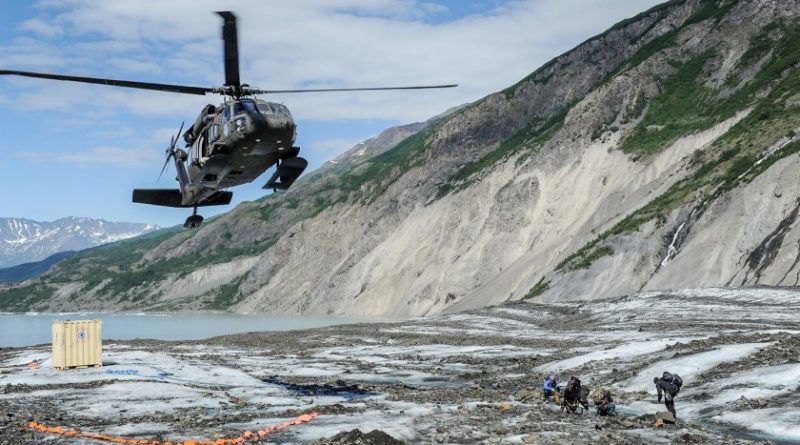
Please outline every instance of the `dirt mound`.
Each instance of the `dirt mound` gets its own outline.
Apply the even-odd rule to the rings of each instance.
[[[374,430],[366,434],[357,429],[340,433],[328,439],[324,439],[318,442],[314,442],[315,445],[405,445],[405,443],[396,439],[384,432],[379,430]]]

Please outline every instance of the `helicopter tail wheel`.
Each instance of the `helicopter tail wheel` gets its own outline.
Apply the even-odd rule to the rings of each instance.
[[[202,223],[204,219],[202,215],[197,215],[197,207],[194,207],[193,215],[187,218],[184,224],[184,228],[195,228],[199,227]]]

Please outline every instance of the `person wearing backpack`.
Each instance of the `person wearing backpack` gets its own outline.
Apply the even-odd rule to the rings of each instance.
[[[614,401],[609,390],[605,388],[599,388],[594,391],[593,399],[598,415],[603,416],[615,416],[616,414]]]
[[[677,419],[676,411],[674,405],[674,397],[676,397],[682,386],[682,379],[676,374],[665,371],[662,376],[657,382],[656,385],[659,395],[659,400],[663,391],[665,405],[668,411]]]
[[[576,412],[580,401],[581,393],[581,382],[579,378],[573,376],[570,379],[565,388],[562,399],[561,409],[562,413],[566,409],[573,413]]]
[[[663,391],[660,385],[661,377],[656,376],[653,381],[656,388],[657,394],[657,403],[661,403],[663,396]]]

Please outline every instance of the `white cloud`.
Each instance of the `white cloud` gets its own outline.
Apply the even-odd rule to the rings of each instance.
[[[28,31],[47,37],[57,37],[62,35],[64,31],[62,27],[58,25],[50,23],[49,24],[39,19],[29,19],[20,24],[19,29],[24,31]]]
[[[149,61],[137,60],[133,60],[125,58],[115,57],[107,60],[107,63],[113,67],[118,69],[122,72],[130,72],[134,73],[138,72],[143,73],[160,74],[164,71],[161,65],[154,60]]]
[[[285,3],[208,0],[179,0],[150,3],[145,8],[138,2],[111,2],[103,0],[71,0],[64,2],[39,2],[38,9],[43,14],[27,27],[60,30],[80,43],[67,47],[60,43],[35,41],[19,42],[12,48],[0,47],[0,58],[17,68],[54,66],[83,74],[209,86],[223,82],[219,20],[211,11],[230,8],[238,14],[242,80],[262,88],[281,89],[316,86],[348,87],[421,84],[460,83],[459,89],[435,91],[342,93],[278,95],[272,98],[288,104],[298,120],[383,119],[406,122],[422,120],[455,105],[469,102],[511,85],[553,57],[624,18],[656,4],[659,0],[536,0],[508,2],[483,15],[472,15],[437,24],[435,17],[448,11],[436,3],[407,0],[308,0]],[[216,102],[217,97],[196,98],[91,86],[86,92],[118,111],[144,115],[181,116],[188,119],[205,103]],[[52,98],[63,111],[77,108],[82,102],[70,91],[39,80],[26,91]]]
[[[71,152],[61,151],[56,152],[38,151],[19,151],[13,154],[13,158],[30,160],[38,162],[61,162],[84,166],[101,164],[128,167],[133,167],[152,166],[157,164],[157,156],[150,150],[131,149],[106,146],[91,149]]]

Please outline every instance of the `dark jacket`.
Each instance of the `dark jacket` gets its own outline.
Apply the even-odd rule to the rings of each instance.
[[[568,383],[563,394],[565,399],[566,400],[572,403],[579,401],[581,393],[581,383],[579,379],[573,376]]]
[[[680,387],[671,381],[667,381],[662,378],[657,386],[660,392],[662,391],[672,397],[674,397],[678,394]]]

